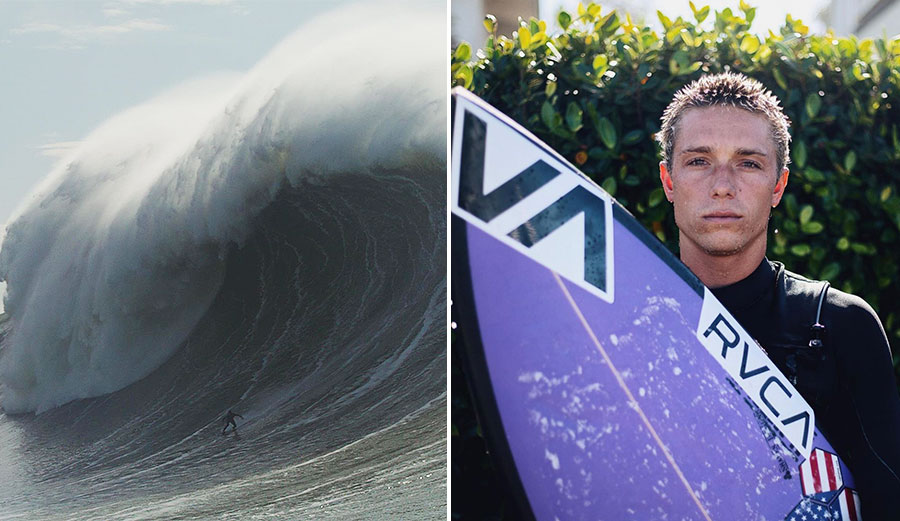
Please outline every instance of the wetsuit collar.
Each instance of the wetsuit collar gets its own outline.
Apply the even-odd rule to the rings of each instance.
[[[713,294],[729,309],[735,312],[748,308],[757,302],[774,287],[777,268],[764,257],[759,266],[747,277],[733,284],[711,290]]]

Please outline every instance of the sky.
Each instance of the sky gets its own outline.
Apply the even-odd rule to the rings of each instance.
[[[348,2],[341,0],[162,0],[46,1],[0,0],[0,163],[0,223],[5,223],[64,153],[107,118],[185,82],[215,75],[236,75],[249,69],[280,41],[314,15]]]
[[[786,14],[790,13],[795,18],[801,19],[815,33],[825,33],[825,24],[817,19],[818,14],[828,2],[828,0],[800,0],[796,1],[774,0],[745,0],[750,5],[757,8],[756,15],[752,28],[760,34],[765,34],[769,28],[777,33],[777,29],[784,24]],[[660,26],[655,11],[660,10],[672,19],[680,15],[688,20],[693,18],[688,0],[622,0],[596,1],[604,10],[618,8],[631,13],[637,23],[641,12],[644,17],[644,22],[655,27]],[[574,13],[580,0],[539,0],[541,17],[550,20],[554,19],[561,6]],[[722,0],[695,0],[694,4],[698,8],[708,4],[714,11],[730,7],[733,11],[738,12],[739,0],[726,1]],[[589,0],[583,0],[586,6]]]

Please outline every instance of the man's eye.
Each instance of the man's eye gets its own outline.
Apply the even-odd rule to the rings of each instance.
[[[741,165],[746,168],[759,169],[763,168],[762,167],[758,162],[754,161],[747,160],[742,162]]]
[[[702,158],[692,158],[687,161],[686,164],[690,166],[701,166],[706,164],[706,161]]]

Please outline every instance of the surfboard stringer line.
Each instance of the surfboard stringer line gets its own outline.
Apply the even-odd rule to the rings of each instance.
[[[559,275],[555,271],[551,272],[573,310],[599,352],[606,362],[621,388],[626,394],[630,402],[656,443],[663,453],[703,516],[708,521],[713,521],[688,482],[673,456],[665,445],[641,408],[635,397],[616,368],[613,362],[593,331],[571,294]]]

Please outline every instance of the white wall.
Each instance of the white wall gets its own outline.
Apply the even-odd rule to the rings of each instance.
[[[483,25],[484,14],[491,14],[496,16],[498,20],[498,33],[508,35],[516,29],[519,17],[526,19],[538,16],[538,0],[451,0],[451,42],[454,46],[460,41],[468,41],[475,50],[483,46],[488,35]]]
[[[487,36],[487,33],[482,24],[485,15],[483,5],[483,0],[451,0],[451,44],[454,48],[460,41],[465,41],[471,44],[476,49],[482,47]]]
[[[889,6],[878,13],[876,17],[862,27],[859,27],[861,18],[867,14],[878,2],[878,0],[832,0],[829,7],[830,15],[826,21],[829,28],[832,28],[837,36],[845,36],[853,34],[861,38],[880,38],[886,33],[889,38],[900,34],[900,1],[893,0]]]

